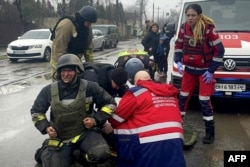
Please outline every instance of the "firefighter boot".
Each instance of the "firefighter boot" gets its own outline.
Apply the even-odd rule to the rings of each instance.
[[[215,130],[214,126],[214,122],[213,120],[211,121],[205,121],[206,134],[204,138],[203,139],[203,143],[206,144],[212,144],[214,141],[214,130],[215,132],[214,128]]]

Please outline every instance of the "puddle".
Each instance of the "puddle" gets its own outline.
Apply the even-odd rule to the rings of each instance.
[[[8,130],[7,132],[1,134],[0,138],[0,142],[4,141],[5,140],[10,140],[8,139],[12,138],[17,135],[20,131],[21,130],[16,129],[18,130],[11,130],[13,131]]]
[[[46,80],[51,80],[52,82],[52,79],[50,75],[50,73],[46,73],[44,74],[35,76],[32,78],[24,79],[17,82],[16,82],[2,86],[0,86],[0,95],[4,95],[14,93],[21,91],[26,88],[36,84],[39,84]]]
[[[10,94],[11,93],[15,93],[20,91],[24,89],[29,86],[30,86],[30,83],[26,81],[27,82],[23,81],[25,82],[21,82],[17,83],[4,86],[0,87],[0,95]]]
[[[36,84],[39,84],[46,80],[51,80],[52,82],[52,79],[50,75],[50,73],[42,73],[40,74],[28,77],[22,77],[22,78],[5,83],[4,82],[2,86],[0,83],[0,95],[10,94],[11,93],[15,93],[20,91],[28,87],[29,86]],[[7,79],[0,79],[0,81],[10,81]]]

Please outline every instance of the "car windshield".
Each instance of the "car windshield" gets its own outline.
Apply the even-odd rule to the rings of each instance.
[[[50,31],[29,31],[25,33],[19,38],[22,39],[48,39],[50,35]]]
[[[220,4],[219,5],[218,0],[213,0],[209,1],[202,1],[196,2],[201,5],[203,13],[208,16],[212,18],[215,22],[218,31],[250,31],[250,18],[248,15],[250,5],[250,1],[248,0],[235,0],[235,2],[231,4],[232,3]],[[184,23],[186,19],[185,12],[181,17],[181,22]],[[184,10],[189,4],[191,3],[185,3]]]
[[[103,34],[107,35],[108,28],[106,27],[93,27],[93,29],[95,29],[100,30]]]

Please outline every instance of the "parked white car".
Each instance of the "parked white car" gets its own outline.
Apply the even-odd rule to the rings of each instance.
[[[30,30],[25,33],[16,40],[8,44],[7,51],[7,55],[10,61],[13,62],[17,62],[19,58],[20,59],[41,59],[44,61],[49,62],[51,58],[51,54],[52,42],[50,39],[51,35],[51,33],[49,29],[33,29],[35,30]]]
[[[93,47],[94,49],[92,50],[100,49],[101,51],[104,50],[104,46],[105,42],[104,44],[105,37],[103,33],[99,30],[95,29],[92,29],[93,37],[92,42],[93,40]]]

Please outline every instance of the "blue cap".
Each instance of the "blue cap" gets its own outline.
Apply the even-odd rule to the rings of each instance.
[[[164,34],[164,35],[160,37],[160,40],[164,40],[163,41],[169,38]]]
[[[132,82],[133,85],[134,83],[133,84],[135,74],[139,71],[144,70],[144,65],[140,59],[138,58],[130,58],[125,65],[125,68],[128,73],[128,77],[130,82]]]

